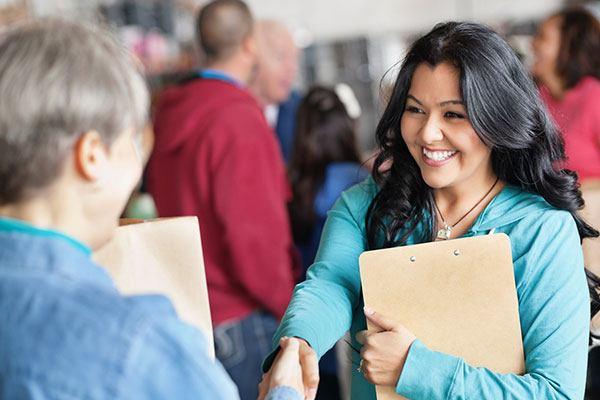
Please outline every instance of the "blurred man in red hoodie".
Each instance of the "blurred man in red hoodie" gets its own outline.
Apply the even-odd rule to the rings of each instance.
[[[290,193],[284,166],[275,136],[270,130],[259,105],[245,87],[254,73],[257,60],[253,18],[247,6],[241,0],[216,0],[203,7],[198,16],[197,24],[200,47],[206,57],[206,67],[191,79],[164,92],[157,104],[154,121],[156,136],[155,150],[148,167],[148,187],[155,200],[160,216],[197,215],[200,222],[217,356],[238,386],[242,400],[255,399],[261,375],[260,364],[270,349],[272,336],[289,302],[293,288],[292,259],[292,243],[286,206]]]

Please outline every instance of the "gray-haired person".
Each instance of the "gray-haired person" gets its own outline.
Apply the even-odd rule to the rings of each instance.
[[[160,296],[122,297],[105,271],[91,260],[91,252],[109,239],[117,226],[119,216],[142,171],[139,147],[140,131],[147,121],[148,95],[144,80],[129,56],[110,35],[99,30],[56,20],[41,20],[22,24],[4,31],[0,40],[0,399],[237,399],[237,390],[221,366],[206,357],[206,343],[199,332],[178,319],[169,300]],[[274,399],[297,399],[302,389],[298,358],[298,342],[285,338],[282,344],[286,366],[261,389]]]

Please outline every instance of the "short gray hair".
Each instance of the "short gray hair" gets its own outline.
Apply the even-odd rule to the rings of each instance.
[[[128,128],[140,129],[146,124],[149,100],[148,89],[135,61],[110,33],[98,27],[86,27],[79,24],[53,19],[44,19],[21,23],[2,32],[0,36],[0,205],[22,201],[48,186],[57,178],[72,147],[81,134],[94,130],[98,132],[107,145],[111,145],[114,139]]]

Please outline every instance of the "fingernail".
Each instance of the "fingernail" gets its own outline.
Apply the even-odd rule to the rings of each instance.
[[[308,396],[310,399],[314,399],[316,396],[317,390],[316,388],[312,388],[308,390]]]
[[[374,314],[375,312],[372,308],[365,306],[364,309],[364,313],[369,316]]]

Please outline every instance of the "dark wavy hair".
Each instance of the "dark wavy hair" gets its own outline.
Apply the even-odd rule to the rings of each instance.
[[[564,145],[560,133],[551,121],[532,80],[510,46],[494,31],[480,24],[459,22],[449,22],[434,26],[433,30],[415,42],[404,59],[387,106],[377,127],[376,136],[380,151],[375,161],[372,175],[380,190],[371,203],[366,216],[367,240],[369,249],[383,248],[404,244],[424,215],[436,216],[431,189],[424,181],[419,168],[402,138],[400,123],[414,71],[422,63],[435,66],[441,63],[448,63],[459,69],[461,93],[469,119],[480,138],[490,149],[493,170],[500,180],[541,196],[554,207],[570,212],[576,222],[580,238],[596,237],[600,234],[582,219],[578,212],[584,205],[576,173],[556,167],[565,159]],[[421,240],[426,241],[433,240],[433,225],[435,218],[429,218],[430,224]],[[389,168],[382,167],[392,162]]]
[[[300,104],[297,116],[297,121],[294,148],[288,172],[293,191],[293,198],[289,205],[289,210],[293,234],[295,241],[301,243],[308,239],[316,222],[316,216],[314,210],[314,200],[318,190],[324,180],[327,166],[335,162],[361,162],[355,136],[355,121],[348,115],[345,106],[334,91],[326,87],[316,86],[309,91]]]
[[[557,72],[562,78],[567,89],[574,87],[580,80],[586,76],[592,76],[600,80],[600,22],[596,16],[586,9],[579,7],[565,9],[553,15],[552,18],[556,17],[560,19],[560,45],[557,63]]]

